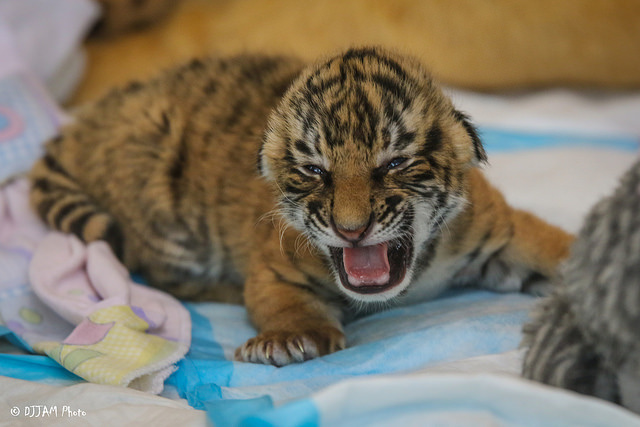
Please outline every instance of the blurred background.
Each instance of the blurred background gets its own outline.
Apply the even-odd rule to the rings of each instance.
[[[298,0],[103,0],[102,20],[86,43],[87,67],[84,76],[68,103],[75,104],[94,99],[111,86],[150,75],[158,69],[193,56],[210,53],[271,52],[298,55],[311,59],[349,45],[374,43],[400,49],[420,57],[440,81],[451,86],[486,91],[539,88],[553,86],[590,87],[619,89],[640,87],[640,2],[636,0],[330,0],[319,1]],[[132,8],[136,8],[143,19],[133,20]]]
[[[29,168],[45,140],[55,134],[70,112],[133,79],[145,79],[172,65],[200,55],[220,55],[252,52],[297,55],[312,60],[352,45],[377,44],[403,51],[420,58],[442,84],[456,106],[472,116],[492,161],[485,171],[513,204],[534,212],[574,232],[587,209],[614,186],[619,175],[638,156],[640,136],[640,0],[129,0],[0,0],[0,181]]]

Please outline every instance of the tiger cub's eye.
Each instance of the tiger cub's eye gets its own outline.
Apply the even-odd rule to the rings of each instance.
[[[325,174],[326,172],[324,169],[319,166],[310,164],[308,165],[304,165],[303,167],[304,171],[311,175],[317,175],[321,176]]]
[[[389,161],[386,165],[387,170],[399,169],[407,164],[408,160],[407,158],[403,157],[398,157]]]

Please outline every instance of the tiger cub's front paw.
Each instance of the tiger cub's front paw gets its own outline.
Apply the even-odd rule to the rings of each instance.
[[[345,348],[345,337],[343,332],[334,327],[327,326],[321,328],[296,330],[292,331],[274,331],[264,332],[255,337],[250,339],[235,351],[235,359],[239,361],[268,364],[276,366],[282,366],[292,363],[302,362],[320,356],[332,353]]]

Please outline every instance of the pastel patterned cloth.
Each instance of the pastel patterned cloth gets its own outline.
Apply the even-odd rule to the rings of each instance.
[[[22,71],[2,76],[0,71],[0,183],[30,168],[35,158],[39,156],[43,142],[47,139],[55,135],[58,128],[67,118],[64,114],[49,97],[39,81],[28,71]],[[0,27],[0,61],[2,57],[2,27]]]
[[[71,371],[91,382],[127,386],[156,393],[162,391],[164,380],[176,369],[174,364],[186,354],[190,343],[191,324],[188,312],[177,300],[162,292],[132,282],[126,269],[119,262],[105,242],[95,242],[86,246],[74,236],[52,233],[38,245],[30,266],[31,284],[38,297],[64,319],[77,326],[62,342],[46,341],[34,343],[34,349],[49,356]]]
[[[105,242],[96,242],[86,245],[73,236],[48,231],[29,210],[27,197],[28,183],[20,179],[0,189],[0,267],[4,273],[0,281],[0,315],[9,329],[31,350],[47,355],[75,374],[91,382],[129,387],[158,394],[162,391],[165,379],[175,370],[175,363],[184,357],[189,348],[191,336],[191,323],[189,314],[182,304],[165,293],[133,282],[124,266],[117,260]]]

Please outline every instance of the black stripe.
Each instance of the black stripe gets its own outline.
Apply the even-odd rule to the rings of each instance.
[[[435,179],[435,176],[432,170],[427,170],[420,173],[413,175],[410,176],[410,180],[415,183],[423,183]]]
[[[386,207],[385,211],[381,214],[377,220],[380,223],[384,222],[387,217],[392,213],[396,211],[397,205],[402,202],[404,198],[398,195],[388,197],[385,199]]]
[[[384,150],[388,149],[391,143],[391,134],[388,128],[386,127],[381,130],[381,134],[383,142],[383,150]]]
[[[137,92],[143,88],[145,86],[140,82],[135,80],[130,82],[122,89],[123,94],[124,93],[133,93]]]
[[[194,58],[187,64],[187,68],[191,70],[199,70],[205,68],[205,64],[202,60],[198,58]]]
[[[159,126],[159,130],[164,134],[169,134],[171,130],[170,120],[168,115],[167,112],[163,111],[161,116],[162,118],[162,122]]]
[[[47,168],[51,171],[62,175],[66,177],[70,177],[67,171],[60,164],[50,153],[46,153],[43,159]]]
[[[312,219],[315,218],[323,227],[328,228],[329,226],[327,222],[323,219],[321,215],[317,214],[312,217]],[[320,229],[319,226],[318,229]]]
[[[83,214],[76,218],[70,223],[69,227],[69,231],[84,240],[83,232],[86,225],[90,218],[96,214],[96,212],[92,210]]]
[[[51,190],[51,183],[49,179],[47,178],[36,178],[36,179],[32,181],[32,188],[40,191],[45,193],[49,193]]]
[[[295,148],[302,153],[306,155],[310,155],[313,153],[312,152],[308,145],[303,141],[299,139],[295,141]]]
[[[311,177],[302,172],[296,168],[294,168],[290,170],[290,173],[292,173],[298,176],[304,180],[309,180]]]
[[[67,203],[55,213],[55,215],[52,221],[54,228],[60,230],[62,223],[67,216],[72,212],[79,208],[93,205],[94,204],[85,199],[83,200]]]
[[[443,136],[441,127],[436,123],[434,123],[426,134],[424,144],[420,154],[426,158],[430,158],[430,155],[441,150],[443,143]]]
[[[335,117],[338,110],[342,108],[346,102],[346,98],[344,97],[339,97],[338,99],[333,102],[330,106],[328,111],[328,115],[332,117]]]
[[[286,193],[297,194],[297,195],[300,194],[308,193],[308,191],[304,189],[297,187],[291,184],[287,184],[284,189]]]
[[[269,267],[269,269],[274,275],[277,280],[282,283],[292,285],[300,289],[311,293],[315,295],[315,294],[311,288],[309,283],[303,283],[287,279],[284,275],[279,272],[272,267]],[[299,308],[299,305],[294,306]],[[290,308],[294,308],[293,306]]]
[[[482,250],[488,241],[492,234],[492,230],[488,230],[482,237],[476,247],[466,256],[468,265],[469,264],[473,263],[480,254],[481,254]]]
[[[257,153],[257,158],[256,165],[259,175],[262,175],[264,171],[263,172],[262,163],[263,151],[265,140],[263,137],[263,141],[261,146]]]
[[[112,250],[118,259],[122,260],[124,253],[124,236],[118,224],[111,220],[104,234],[104,239],[110,246]]]
[[[401,65],[394,60],[381,54],[374,48],[353,48],[344,53],[341,58],[345,61],[356,59],[363,62],[365,58],[374,60],[384,65],[396,74],[398,78],[407,81],[411,81],[411,80]]]
[[[406,109],[410,102],[410,97],[408,96],[408,92],[402,82],[389,76],[378,74],[374,74],[372,78],[373,83],[377,85],[387,93],[392,95],[403,104],[403,108]]]
[[[181,183],[186,165],[187,161],[187,148],[188,150],[184,134],[179,143],[178,149],[169,168],[168,173],[170,179],[169,186],[174,206],[176,206],[181,198]]]
[[[32,181],[32,190],[37,190],[46,193],[50,196],[51,193],[62,193],[66,194],[79,192],[76,189],[56,183],[52,181],[48,178],[38,178]]]
[[[433,156],[429,154],[424,157],[430,166],[434,171],[440,171],[442,170],[442,166],[437,159]]]
[[[403,172],[406,174],[411,171],[417,168],[426,164],[426,162],[421,160],[415,160],[403,169]]]
[[[404,149],[415,140],[415,132],[403,131],[396,137],[396,141],[394,143],[394,148],[397,150],[402,150]]]
[[[330,226],[328,224],[322,216],[321,211],[322,207],[322,203],[318,201],[312,201],[308,203],[308,209],[311,217],[315,217],[322,226],[326,227]]]
[[[287,146],[285,149],[285,154],[282,160],[290,164],[294,164],[296,163],[296,159],[292,152],[291,151],[290,147],[287,145]]]
[[[330,148],[334,148],[338,146],[342,146],[344,144],[344,140],[338,137],[339,130],[340,124],[335,120],[329,118],[330,123],[323,123],[323,127],[325,138],[326,143]]]
[[[46,219],[53,206],[57,201],[55,198],[48,196],[50,197],[47,197],[38,204],[37,209],[38,216],[45,222],[47,222]]]
[[[332,175],[330,172],[325,172],[322,176],[323,182],[326,188],[330,188],[333,184],[333,180]]]
[[[401,114],[394,107],[394,102],[391,100],[389,95],[385,93],[382,94],[383,101],[382,108],[383,106],[385,116],[393,123],[400,124],[401,122]]]
[[[307,90],[305,97],[311,98],[318,97],[325,94],[329,90],[341,84],[341,80],[339,76],[334,76],[320,80],[318,73],[313,73],[315,74],[308,78],[305,85]]]
[[[303,134],[307,140],[313,140],[314,144],[317,144],[319,139],[319,135],[315,125],[317,121],[316,119],[315,112],[311,110],[306,113],[302,118],[303,122],[302,121],[303,127]]]
[[[379,120],[376,110],[364,90],[360,86],[356,87],[357,100],[357,104],[355,108],[355,112],[357,117],[357,122],[355,131],[357,139],[364,141],[370,149],[373,145],[377,131]]]
[[[394,208],[404,200],[403,196],[397,195],[392,195],[394,196],[390,196],[385,199],[385,202],[388,207]]]
[[[458,110],[454,110],[454,117],[462,124],[466,131],[469,135],[473,143],[476,160],[480,162],[487,162],[487,156],[480,139],[476,127],[470,122],[470,118],[466,115]]]
[[[424,185],[408,183],[404,184],[405,189],[410,191],[424,198],[431,198],[439,192],[432,187],[434,186],[429,186],[425,187]]]
[[[417,276],[422,272],[428,268],[431,264],[436,254],[436,248],[440,239],[440,235],[438,235],[433,237],[423,244],[422,249],[416,258],[415,268],[414,273]]]

